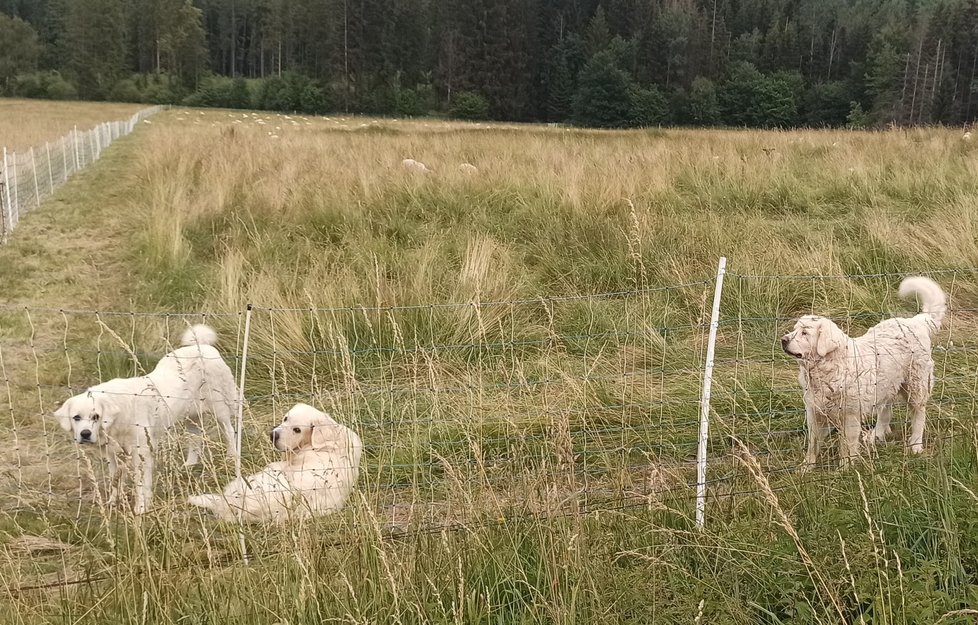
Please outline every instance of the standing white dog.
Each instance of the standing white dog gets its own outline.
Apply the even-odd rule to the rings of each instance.
[[[842,464],[846,465],[859,456],[860,431],[863,419],[875,415],[877,420],[870,442],[883,441],[890,432],[890,421],[894,402],[901,398],[908,403],[912,417],[909,446],[912,453],[922,453],[927,401],[932,393],[934,364],[931,353],[931,337],[940,327],[946,311],[946,294],[933,280],[923,277],[912,277],[904,279],[899,288],[899,297],[906,298],[916,295],[923,311],[912,318],[890,318],[871,328],[861,337],[851,338],[829,319],[812,315],[801,317],[792,331],[781,338],[783,351],[799,360],[799,381],[803,389],[809,437],[803,468],[811,468],[816,462],[821,444],[833,426],[842,433],[840,455]]]
[[[190,497],[189,501],[192,505],[208,509],[221,519],[227,521],[267,521],[285,522],[289,520],[332,513],[341,510],[357,482],[363,447],[361,439],[355,432],[314,407],[301,403],[294,406],[271,433],[272,442],[276,449],[286,452],[286,459],[271,463],[257,474],[236,479],[225,488],[223,494],[203,494]]]
[[[130,462],[136,484],[133,510],[137,515],[145,512],[152,506],[154,453],[165,434],[183,421],[192,435],[185,466],[198,464],[201,443],[200,416],[205,412],[214,415],[219,422],[231,457],[237,454],[232,418],[237,408],[239,394],[232,372],[213,345],[217,339],[216,331],[205,325],[194,325],[183,334],[180,347],[167,354],[148,375],[131,378],[117,378],[92,387],[68,399],[54,414],[64,430],[72,432],[76,442],[104,447],[108,455],[110,484],[109,504],[116,503],[123,474],[119,470],[119,463]]]

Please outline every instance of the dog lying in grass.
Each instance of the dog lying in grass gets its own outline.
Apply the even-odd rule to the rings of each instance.
[[[114,379],[91,387],[65,401],[54,414],[62,428],[71,432],[76,443],[96,445],[106,450],[109,467],[109,505],[117,501],[124,472],[119,466],[129,464],[136,483],[133,512],[140,515],[151,508],[153,495],[154,450],[158,448],[164,437],[179,425],[184,425],[192,435],[185,466],[198,464],[202,439],[200,417],[202,413],[211,413],[220,424],[230,458],[236,455],[236,441],[232,423],[239,396],[233,374],[213,344],[218,340],[215,331],[206,325],[195,325],[185,331],[181,339],[181,346],[163,357],[152,372],[144,376]]]
[[[363,447],[361,439],[355,432],[314,407],[301,403],[295,405],[283,418],[281,424],[271,431],[271,440],[277,450],[285,452],[285,459],[270,464],[256,474],[236,479],[225,488],[223,494],[202,494],[189,497],[189,504],[208,510],[224,521],[260,522],[265,521],[283,522],[316,515],[325,515],[341,510],[357,482]]]
[[[803,468],[810,468],[816,464],[821,445],[833,426],[841,433],[840,457],[842,465],[847,465],[860,455],[860,435],[863,420],[874,415],[877,419],[870,442],[883,441],[891,431],[890,424],[893,404],[900,399],[908,403],[911,415],[910,452],[922,453],[927,403],[932,393],[934,364],[931,352],[931,337],[939,330],[946,311],[946,295],[939,285],[925,276],[904,279],[899,288],[900,298],[915,296],[920,300],[922,312],[913,317],[888,319],[871,328],[862,337],[850,338],[831,319],[810,315],[801,317],[792,330],[781,338],[782,349],[799,362],[799,382],[803,389],[809,438]]]

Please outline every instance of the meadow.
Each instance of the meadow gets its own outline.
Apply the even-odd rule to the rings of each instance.
[[[563,128],[172,109],[122,140],[24,220],[0,256],[0,414],[9,414],[12,444],[0,451],[3,509],[0,514],[1,619],[10,623],[366,623],[837,623],[971,623],[978,603],[978,439],[975,427],[978,149],[953,128],[880,132],[691,130],[586,131]],[[239,367],[248,304],[251,311],[244,439],[246,471],[273,459],[265,433],[296,400],[320,405],[359,431],[367,447],[358,493],[344,513],[291,527],[227,527],[187,509],[185,495],[225,483],[233,468],[216,452],[201,472],[180,470],[176,449],[168,449],[154,512],[139,518],[106,507],[96,486],[104,476],[103,460],[73,446],[48,415],[65,396],[99,380],[149,370],[188,322],[213,323],[230,366]],[[883,317],[913,309],[894,295],[902,274],[929,273],[950,293],[952,312],[935,343],[938,374],[923,457],[908,457],[898,441],[880,447],[855,469],[840,472],[832,455],[812,474],[797,473],[806,437],[796,368],[776,342],[800,313],[827,313],[854,335]],[[694,529],[693,502],[700,388],[718,257],[729,259],[716,350],[706,528]],[[401,158],[419,159],[433,171],[420,175],[401,167]]]
[[[77,125],[78,131],[85,131],[103,122],[126,119],[145,106],[137,104],[94,102],[81,103],[73,102],[0,98],[0,147],[6,147],[9,152],[19,152],[33,147],[42,148],[45,142],[53,142],[72,131]]]

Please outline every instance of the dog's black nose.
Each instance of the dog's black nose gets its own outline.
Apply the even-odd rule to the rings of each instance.
[[[82,440],[90,440],[92,432],[91,431],[86,429],[87,430],[82,430],[79,434]]]

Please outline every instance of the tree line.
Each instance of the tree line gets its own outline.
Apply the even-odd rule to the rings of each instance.
[[[769,127],[968,123],[978,114],[978,0],[0,0],[0,88],[4,94],[31,97],[104,99],[326,113],[333,111],[381,115],[449,114],[461,118],[573,123],[604,128],[667,124]]]

